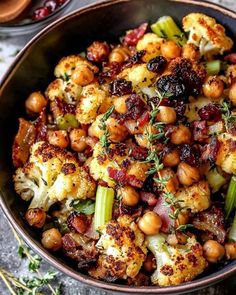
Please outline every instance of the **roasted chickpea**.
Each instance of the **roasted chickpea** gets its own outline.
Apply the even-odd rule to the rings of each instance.
[[[209,76],[206,80],[204,84],[203,85],[203,94],[207,97],[209,97],[213,99],[218,99],[222,96],[224,89],[224,84],[222,80],[217,76]]]
[[[165,106],[161,106],[157,109],[159,109],[159,111],[156,117],[157,120],[166,124],[171,124],[175,123],[176,119],[176,113],[174,109],[175,108]]]
[[[159,171],[160,174],[162,179],[167,179],[167,181],[165,185],[166,190],[173,193],[177,191],[179,187],[179,182],[177,177],[174,171],[170,168],[166,168]]]
[[[121,187],[118,191],[118,195],[121,195],[122,199],[122,203],[125,205],[130,206],[134,206],[138,204],[140,198],[138,193],[133,187],[129,186],[123,186],[125,187]]]
[[[84,151],[87,146],[86,139],[85,140],[86,135],[86,131],[82,129],[73,129],[70,133],[69,138],[70,136],[71,147],[74,151],[79,152],[80,152]]]
[[[47,133],[47,138],[49,143],[53,145],[57,146],[61,148],[66,148],[69,144],[69,137],[68,139],[67,131],[63,130],[59,130],[53,131],[54,130],[49,130]]]
[[[87,49],[87,56],[88,60],[95,62],[101,62],[107,59],[107,58],[109,54],[110,48],[109,50],[109,46],[106,42],[102,42],[94,41]]]
[[[229,98],[231,101],[234,107],[235,105],[236,107],[236,82],[234,83],[230,86],[229,93]]]
[[[127,95],[123,96],[121,96],[114,99],[114,105],[115,109],[119,114],[123,114],[127,112],[127,110],[126,101],[129,96]]]
[[[149,253],[146,258],[146,259],[143,264],[143,267],[146,272],[151,273],[156,269],[156,261],[154,255],[151,253]]]
[[[111,63],[115,62],[118,63],[122,63],[129,58],[129,50],[127,48],[118,46],[113,49],[109,55],[109,62]]]
[[[191,139],[191,133],[189,128],[181,124],[179,126],[175,128],[171,134],[170,138],[172,143],[178,145],[183,144],[187,143],[186,144],[190,143]]]
[[[185,210],[185,211],[183,210],[181,211],[180,211],[177,217],[176,222],[176,226],[187,224],[189,220],[189,212]]]
[[[139,219],[138,224],[139,227],[142,232],[147,235],[153,235],[159,233],[159,231],[162,225],[162,221],[159,215],[153,211],[148,211]]]
[[[161,45],[161,53],[165,58],[169,59],[173,59],[179,57],[181,54],[181,47],[177,45],[174,41],[170,40],[169,40],[165,42]]]
[[[164,153],[164,155],[162,157],[162,162],[164,165],[164,166],[168,167],[172,167],[177,166],[180,162],[180,158],[179,151],[177,149],[173,149],[168,152]]]
[[[28,209],[25,215],[25,217],[30,226],[32,226],[38,228],[42,228],[45,223],[46,218],[46,214],[44,210],[40,208],[30,208],[32,209]]]
[[[236,242],[228,242],[230,243],[226,243],[225,246],[225,254],[227,259],[236,259]]]
[[[195,45],[191,43],[188,43],[184,45],[182,49],[182,55],[185,59],[186,58],[196,61],[200,59],[200,53],[198,49]]]
[[[184,185],[189,186],[196,182],[198,182],[200,178],[200,173],[198,168],[191,166],[184,162],[182,162],[178,165],[177,174],[178,178],[180,183]]]
[[[60,249],[62,246],[62,238],[60,233],[58,229],[54,228],[51,228],[51,229],[44,231],[42,235],[42,239],[41,241],[43,246],[47,249],[52,251],[56,251]]]
[[[43,95],[39,92],[34,92],[30,94],[30,95],[27,99],[25,103],[26,108],[29,112],[36,113],[40,113],[47,104],[47,101]]]
[[[227,68],[226,73],[226,77],[229,84],[231,84],[235,82],[236,82],[236,64],[231,64],[233,65],[229,65]]]
[[[216,263],[222,259],[225,253],[225,249],[224,248],[221,244],[214,240],[208,240],[203,246],[204,256],[207,260],[208,261],[212,263]]]
[[[78,65],[72,73],[71,78],[72,81],[78,85],[83,86],[85,86],[92,82],[94,78],[94,74],[92,70],[88,65],[82,64],[80,65]]]

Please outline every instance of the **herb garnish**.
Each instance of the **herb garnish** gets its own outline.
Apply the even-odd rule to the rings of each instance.
[[[109,150],[110,140],[109,142],[109,137],[110,135],[108,130],[107,129],[106,122],[107,120],[111,115],[114,109],[114,106],[113,106],[108,109],[108,110],[103,116],[100,120],[100,123],[99,128],[104,131],[103,135],[101,136],[100,141],[102,148],[104,148],[106,152]]]
[[[221,108],[222,114],[222,116],[226,124],[226,126],[227,132],[234,127],[234,125],[236,122],[236,114],[232,114],[230,111],[230,104],[224,101],[222,104]]]

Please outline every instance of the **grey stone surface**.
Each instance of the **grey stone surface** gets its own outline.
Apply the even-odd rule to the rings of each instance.
[[[1,208],[0,211],[0,267],[4,268],[8,270],[17,276],[26,276],[30,274],[27,270],[27,265],[26,261],[19,258],[17,254],[17,250],[18,246],[7,221],[4,217]],[[57,283],[63,283],[63,294],[66,295],[107,295],[112,293],[97,289],[92,288],[84,285],[68,277],[61,273],[59,273],[57,277]],[[218,295],[235,294],[236,284],[236,275],[216,285],[190,294],[197,295]],[[211,0],[211,2],[219,3],[228,7],[233,10],[236,10],[236,0]],[[16,49],[17,48],[26,41],[24,40],[18,40],[13,38],[7,42],[12,46],[16,45]],[[10,293],[1,280],[0,281],[0,295],[9,295]],[[74,0],[76,6],[81,6],[95,2],[99,2],[92,0],[82,0],[78,1]],[[42,262],[42,271],[46,271],[53,268],[46,262]],[[44,292],[44,295],[49,295],[49,292]]]

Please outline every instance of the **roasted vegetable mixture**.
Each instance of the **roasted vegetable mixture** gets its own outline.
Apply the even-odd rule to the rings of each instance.
[[[166,286],[180,284],[192,280],[215,264],[222,264],[236,257],[236,175],[236,55],[233,51],[233,40],[226,35],[225,28],[209,16],[199,13],[192,13],[182,18],[182,28],[169,16],[163,16],[150,26],[146,23],[126,32],[117,45],[95,40],[84,52],[64,57],[59,61],[54,70],[55,78],[43,93],[36,89],[25,101],[27,119],[19,118],[19,129],[13,144],[13,162],[16,169],[13,179],[16,192],[29,204],[24,218],[39,234],[43,246],[50,251],[56,251],[80,271],[96,279],[136,286],[149,285]]]

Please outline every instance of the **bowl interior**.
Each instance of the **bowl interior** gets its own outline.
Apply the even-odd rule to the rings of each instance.
[[[220,266],[206,276],[189,283],[177,287],[159,288],[155,287],[133,288],[99,282],[79,273],[67,260],[52,255],[42,248],[39,242],[39,236],[37,231],[29,227],[22,217],[27,205],[14,192],[12,181],[13,168],[11,158],[11,148],[14,136],[17,131],[19,117],[25,117],[24,102],[28,95],[33,91],[44,91],[49,83],[53,78],[53,70],[59,59],[64,56],[81,52],[94,40],[105,40],[116,43],[121,35],[128,29],[133,28],[146,21],[150,23],[156,21],[158,17],[165,15],[171,15],[176,21],[180,21],[183,16],[191,12],[203,12],[217,19],[226,29],[234,40],[236,36],[236,16],[233,12],[229,12],[214,5],[195,1],[139,0],[116,0],[102,3],[74,12],[58,21],[34,38],[19,55],[2,82],[0,89],[0,132],[1,136],[0,147],[0,181],[1,203],[7,216],[16,228],[23,235],[27,242],[41,255],[62,271],[85,283],[116,291],[151,293],[169,294],[175,292],[185,292],[219,280],[236,270],[236,262],[232,262],[226,266]]]

